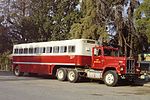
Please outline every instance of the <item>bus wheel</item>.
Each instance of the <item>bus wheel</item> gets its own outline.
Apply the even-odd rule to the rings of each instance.
[[[77,71],[75,70],[70,70],[68,73],[68,80],[72,83],[76,83],[78,81],[79,77],[79,75]]]
[[[108,86],[115,86],[117,84],[118,80],[118,76],[116,72],[116,71],[111,70],[104,73],[104,79],[103,77],[104,83]]]
[[[59,68],[57,71],[56,76],[59,81],[65,81],[67,78],[67,70],[64,68]]]
[[[22,72],[20,72],[20,70],[18,66],[16,66],[14,70],[14,75],[17,76],[23,76],[24,73]]]

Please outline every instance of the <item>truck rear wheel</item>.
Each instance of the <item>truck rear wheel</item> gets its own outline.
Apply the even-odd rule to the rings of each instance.
[[[77,71],[75,70],[70,70],[68,73],[68,80],[72,83],[76,83],[78,81],[79,77],[79,75]]]
[[[117,84],[118,80],[118,76],[116,72],[117,71],[110,70],[104,73],[104,78],[103,79],[104,83],[108,86],[115,86]]]
[[[14,70],[14,75],[17,76],[23,76],[24,72],[20,72],[20,70],[19,66],[16,66]]]
[[[59,81],[65,81],[67,78],[67,70],[64,68],[59,68],[57,71],[56,76]]]

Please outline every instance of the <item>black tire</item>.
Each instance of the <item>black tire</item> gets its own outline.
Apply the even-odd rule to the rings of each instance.
[[[108,86],[112,86],[113,87],[114,85],[115,87],[118,81],[118,76],[116,72],[117,71],[111,70],[110,70],[106,72],[105,71],[103,79],[104,83]]]
[[[67,80],[67,70],[64,68],[59,68],[57,71],[56,76],[59,81],[63,81]]]
[[[14,75],[17,76],[23,76],[24,72],[20,72],[20,70],[19,66],[16,66],[14,70]]]
[[[75,70],[69,70],[68,72],[68,76],[67,74],[68,79],[71,83],[75,83],[78,82],[79,78],[79,73]]]

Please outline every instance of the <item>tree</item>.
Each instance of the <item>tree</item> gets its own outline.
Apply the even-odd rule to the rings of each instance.
[[[2,23],[4,19],[3,15],[1,18],[0,16],[0,54],[2,54],[4,52],[9,51],[7,50],[11,49],[12,44],[11,46],[12,43],[10,39],[8,37],[8,33],[7,35],[8,31],[7,27],[3,26]]]
[[[52,38],[52,39],[55,38],[55,40],[69,39],[67,38],[69,38],[68,34],[73,23],[77,21],[79,18],[79,10],[77,8],[78,3],[79,5],[79,0],[56,0],[58,1],[54,2],[54,8],[53,12],[54,14],[52,20],[53,18],[53,29],[51,29],[53,33]]]
[[[10,38],[9,37],[9,28],[6,21],[6,16],[8,16],[9,10],[10,0],[4,0],[0,1],[0,55],[5,52],[6,52],[10,50],[12,46],[12,42]]]
[[[133,57],[134,54],[137,53],[137,48],[139,44],[140,36],[141,35],[137,32],[136,31],[134,23],[134,17],[133,15],[135,10],[138,6],[139,4],[138,0],[97,0],[97,4],[96,2],[98,9],[97,8],[98,17],[100,22],[98,23],[104,23],[108,25],[113,25],[114,30],[116,30],[116,34],[111,41],[111,44],[115,45],[117,44],[121,48],[123,53],[127,56]],[[125,17],[124,12],[124,6],[126,6],[127,10],[127,14]]]
[[[83,0],[81,3],[81,16],[80,20],[72,25],[70,32],[71,38],[82,38],[93,39],[97,40],[100,38],[98,37],[104,38],[108,37],[107,36],[105,28],[105,26],[100,25],[102,24],[97,23],[96,5],[96,0]]]
[[[106,27],[113,27],[109,32],[109,33],[114,32],[117,34],[113,36],[112,36],[110,41],[107,43],[114,46],[119,46],[124,54],[131,57],[136,53],[137,54],[138,53],[137,49],[138,47],[140,48],[139,44],[145,41],[141,41],[140,43],[140,39],[141,35],[136,31],[134,23],[134,17],[133,15],[135,10],[138,6],[139,4],[138,0],[83,0],[81,3],[81,16],[80,21],[72,25],[70,33],[71,34],[71,38],[87,38],[96,39],[96,41],[99,37],[108,37],[108,33],[106,31]],[[123,11],[125,10],[124,7],[128,8],[126,12]],[[103,39],[107,42],[107,38]],[[127,15],[123,14],[127,12]]]
[[[3,0],[1,1],[0,2],[0,9],[1,7],[0,14],[1,20],[0,24],[1,32],[1,40],[5,41],[4,40],[4,36],[5,38],[5,39],[9,40],[8,44],[12,46],[14,44],[19,43],[36,42],[40,41],[57,40],[67,39],[69,38],[68,34],[70,30],[72,24],[79,19],[79,11],[77,8],[77,6],[79,2],[79,0]],[[9,44],[10,42],[11,40],[11,44]]]
[[[5,18],[4,17],[5,21],[4,20],[5,24],[6,28],[7,26],[9,37],[13,42],[14,43],[19,43],[24,42],[26,41],[26,37],[25,36],[27,35],[24,35],[26,31],[27,30],[23,30],[21,29],[25,26],[24,25],[26,21],[28,24],[27,20],[25,21],[23,20],[27,19],[28,16],[29,18],[29,10],[30,0],[6,0],[6,1],[1,3],[3,3],[2,10],[3,8],[3,12],[2,14]],[[28,26],[30,25],[25,25]],[[5,6],[6,5],[8,6]]]
[[[134,13],[136,28],[137,32],[141,35],[141,41],[143,45],[142,49],[145,51],[148,45],[147,40],[150,44],[150,1],[148,0],[144,0],[138,8],[137,8],[135,13]],[[142,42],[143,41],[145,42]]]
[[[68,39],[68,34],[72,25],[74,21],[78,19],[78,10],[76,6],[78,5],[79,0],[7,0],[1,3],[4,5],[7,5],[7,7],[1,7],[4,9],[8,8],[7,9],[7,13],[6,11],[4,15],[5,17],[5,21],[10,29],[9,33],[13,42],[15,43],[34,42],[42,41],[55,40]]]
[[[31,17],[30,15],[31,20],[34,25],[37,32],[35,31],[37,35],[36,36],[36,40],[34,41],[40,41],[57,40],[68,39],[68,35],[70,28],[74,21],[78,19],[78,9],[77,11],[76,7],[78,4],[79,0],[30,0],[32,1],[31,4],[32,5],[30,13],[31,13]]]

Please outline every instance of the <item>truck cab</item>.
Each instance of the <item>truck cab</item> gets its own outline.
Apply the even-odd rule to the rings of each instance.
[[[126,57],[121,57],[119,56],[119,52],[118,48],[108,47],[104,47],[100,46],[98,47],[94,47],[93,50],[92,63],[92,67],[93,69],[104,70],[109,67],[109,68],[117,70],[117,73],[125,73],[126,70],[125,69]]]
[[[130,58],[128,58],[124,56],[120,56],[119,53],[119,49],[117,48],[102,46],[97,46],[92,49],[92,63],[91,68],[93,71],[88,72],[87,77],[92,78],[99,78],[99,77],[103,80],[106,85],[111,86],[115,86],[117,83],[119,78],[123,78],[122,77],[126,79],[131,78],[137,77],[139,73],[140,69],[139,71],[138,65],[137,65],[135,60]],[[93,76],[92,74],[93,72]]]

